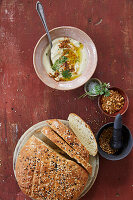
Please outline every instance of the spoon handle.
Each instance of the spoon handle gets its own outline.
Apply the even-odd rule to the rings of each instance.
[[[40,17],[44,27],[47,34],[48,38],[51,48],[52,48],[52,42],[51,38],[47,25],[44,13],[44,10],[42,5],[38,0],[36,4],[36,9]]]

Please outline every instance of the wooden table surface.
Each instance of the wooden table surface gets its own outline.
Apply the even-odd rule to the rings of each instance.
[[[105,116],[100,111],[97,104],[97,98],[93,101],[88,98],[78,99],[83,92],[83,86],[77,89],[70,91],[59,91],[51,89],[41,82],[34,71],[32,59],[33,50],[38,40],[45,32],[35,9],[36,0],[0,0],[0,92],[0,200],[30,200],[20,190],[14,177],[12,164],[13,154],[17,142],[23,133],[31,126],[41,121],[51,118],[67,119],[70,112],[74,112],[82,117],[91,127],[95,134],[104,123],[113,121],[113,119]],[[98,54],[98,62],[96,70],[93,76],[98,78],[104,82],[110,82],[112,86],[123,88],[128,95],[130,103],[128,111],[123,115],[123,122],[133,133],[133,0],[41,0],[45,10],[46,16],[49,29],[56,27],[65,25],[77,27],[86,32],[92,39],[96,46]],[[91,189],[81,200],[129,200],[133,199],[133,151],[129,156],[122,160],[113,162],[104,159],[100,156],[100,169],[95,183]]]

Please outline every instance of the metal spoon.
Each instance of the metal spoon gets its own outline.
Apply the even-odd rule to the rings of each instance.
[[[52,48],[53,45],[52,44],[51,36],[50,35],[47,25],[44,13],[44,10],[42,5],[38,0],[36,4],[36,9],[40,17],[44,27],[47,34],[50,46]]]

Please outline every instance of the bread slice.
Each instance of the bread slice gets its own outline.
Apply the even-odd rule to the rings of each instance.
[[[46,127],[45,125],[41,131],[43,134],[55,144],[63,151],[69,155],[70,157],[74,159],[84,167],[89,173],[90,174],[92,174],[92,166],[88,163],[78,154],[77,155],[77,151],[76,151],[72,148],[57,134],[49,127]]]
[[[90,155],[95,156],[97,153],[97,143],[94,135],[93,134],[93,133],[89,125],[84,122],[80,117],[73,113],[70,113],[68,117],[68,119],[70,127],[76,135],[81,142],[86,148],[89,151]]]
[[[68,143],[68,145],[76,151],[77,151],[77,155],[78,154],[87,162],[89,162],[89,153],[85,146],[83,145],[71,129],[64,125],[63,123],[56,119],[50,119],[52,120],[47,120],[46,123],[61,137]]]
[[[32,136],[26,143],[22,148],[17,159],[16,164],[16,176],[19,186],[24,193],[33,198],[37,200],[46,199],[56,200],[61,199],[59,200],[70,199],[77,200],[84,188],[86,184],[88,179],[88,175],[87,171],[75,162],[67,159],[62,156],[52,149],[51,147],[34,136]]]

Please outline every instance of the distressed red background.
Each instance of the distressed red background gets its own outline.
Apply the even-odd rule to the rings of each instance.
[[[35,9],[36,0],[0,0],[0,200],[29,200],[29,198],[22,194],[18,186],[13,173],[12,163],[13,153],[18,140],[25,131],[34,124],[49,118],[54,118],[67,119],[69,113],[74,112],[81,116],[91,127],[95,134],[104,123],[114,120],[103,115],[99,110],[97,103],[97,99],[91,100],[87,98],[77,99],[83,92],[83,86],[75,90],[66,92],[54,90],[43,84],[38,78],[34,70],[32,60],[33,50],[38,40],[45,32]],[[110,82],[112,86],[116,86],[125,90],[129,97],[130,103],[128,111],[123,115],[123,123],[127,125],[133,133],[133,0],[42,0],[45,11],[49,29],[64,25],[74,26],[79,28],[87,33],[91,37],[95,44],[98,52],[98,64],[94,76],[105,82]],[[100,157],[100,167],[98,176],[95,183],[92,188],[81,200],[129,200],[133,199],[133,151],[129,156],[123,160],[114,162],[106,160]]]

